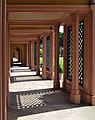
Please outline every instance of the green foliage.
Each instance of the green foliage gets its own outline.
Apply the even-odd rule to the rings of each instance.
[[[40,58],[40,68],[42,68],[42,62],[43,58],[41,56]]]
[[[59,46],[62,47],[63,47],[63,33],[61,31],[59,34]]]
[[[59,73],[63,73],[63,57],[59,57]],[[42,68],[43,60],[42,56],[41,58],[40,56],[40,68]]]
[[[40,54],[42,57],[43,52],[42,48],[41,50],[40,48]]]
[[[59,73],[63,73],[63,57],[59,57]]]

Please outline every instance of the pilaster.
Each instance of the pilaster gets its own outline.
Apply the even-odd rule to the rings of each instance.
[[[34,72],[35,68],[34,59],[34,46],[35,42],[33,41],[32,40],[30,44],[31,46],[30,50],[31,49],[30,55],[31,53],[31,60],[30,58],[31,62],[31,68]]]
[[[60,88],[59,75],[59,25],[55,25],[54,27],[55,33],[55,45],[54,43],[55,49],[55,60],[54,73],[54,89],[59,89]]]
[[[78,70],[78,48],[79,34],[79,13],[73,13],[72,16],[72,85],[71,89],[70,100],[72,103],[79,104],[80,102],[80,96],[79,85]]]
[[[54,32],[53,30],[50,34],[50,69],[51,79],[54,79]]]
[[[7,71],[8,73],[7,68],[7,46],[6,31],[6,0],[3,0],[2,3],[2,45],[3,43],[2,47],[2,51],[3,53],[1,59],[2,57],[2,111],[3,109],[2,113],[3,112],[2,116],[2,120],[6,120],[7,110]]]
[[[43,61],[42,74],[42,78],[45,79],[47,78],[46,71],[46,33],[44,33],[43,38]]]
[[[36,74],[39,75],[40,75],[40,69],[39,65],[40,57],[40,37],[38,37],[37,44],[37,65]]]
[[[26,47],[26,66],[29,66],[29,44],[27,42]]]
[[[63,54],[64,58],[63,60],[65,61],[63,61],[64,65],[63,70],[64,70],[63,83],[63,89],[65,89],[66,85],[67,71],[67,25],[64,25],[64,40],[63,44],[64,48],[63,46],[64,50],[64,53],[63,51],[64,55]]]
[[[89,35],[89,68],[90,66],[89,75],[89,87],[88,85],[90,97],[89,103],[93,105],[95,105],[95,7],[93,8],[92,8],[89,14],[90,15],[89,18],[89,30],[90,28]]]
[[[2,92],[3,94],[2,89],[2,71],[3,73],[2,68],[2,0],[0,2],[0,34],[1,32],[0,39],[0,56],[1,54],[0,61],[0,120],[2,120]]]

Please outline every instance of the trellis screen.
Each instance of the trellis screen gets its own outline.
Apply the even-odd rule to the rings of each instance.
[[[50,68],[50,36],[48,36],[46,42],[46,70],[48,70],[49,72]]]
[[[67,28],[67,79],[71,81],[72,79],[72,26],[71,26]]]
[[[84,21],[80,21],[79,24],[79,83],[82,87],[83,86],[84,72]]]

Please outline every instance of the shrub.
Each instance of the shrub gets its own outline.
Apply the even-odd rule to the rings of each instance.
[[[40,48],[40,56],[42,56],[43,52],[42,48],[41,50]]]
[[[59,73],[63,73],[63,64],[61,60],[59,63]]]

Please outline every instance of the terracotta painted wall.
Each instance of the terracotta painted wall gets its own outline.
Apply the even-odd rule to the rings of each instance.
[[[25,46],[24,44],[11,44],[10,47],[10,57],[11,63],[12,65],[13,54],[13,50],[17,48],[17,47],[20,48],[21,52],[21,59],[22,65],[25,65],[26,63],[26,58],[24,57],[26,57],[25,53],[26,55]]]

